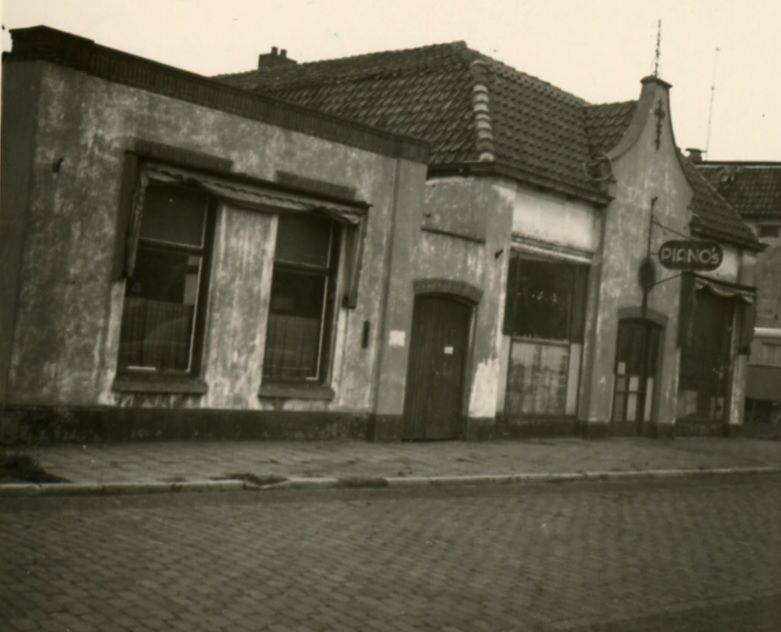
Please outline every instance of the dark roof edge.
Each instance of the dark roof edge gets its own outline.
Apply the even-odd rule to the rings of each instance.
[[[11,30],[13,45],[12,52],[3,52],[3,61],[46,61],[82,71],[96,77],[292,130],[383,155],[425,163],[429,153],[428,144],[415,138],[392,133],[346,119],[313,110],[272,97],[234,87],[213,79],[141,57],[99,45],[92,40],[44,26]]]
[[[485,176],[504,177],[522,184],[534,186],[555,193],[575,198],[601,206],[606,206],[612,199],[607,193],[601,194],[597,192],[585,191],[577,187],[571,186],[553,178],[549,179],[522,170],[504,163],[492,162],[477,162],[442,165],[433,165],[429,167],[428,178],[456,175],[467,177],[472,176]]]
[[[692,172],[702,183],[707,188],[729,208],[730,208],[738,219],[745,224],[740,214],[697,169],[695,163],[693,163],[676,147],[675,154],[684,177],[693,191],[695,196],[694,186],[689,177],[684,161],[692,166]],[[705,226],[692,227],[691,230],[742,247],[758,252],[765,248],[754,235],[750,228],[746,224],[746,230],[753,236],[753,241],[751,241],[734,236],[720,236],[720,231],[711,229]],[[702,223],[702,217],[692,209],[694,217]]]
[[[690,229],[691,233],[701,235],[722,243],[757,252],[764,250],[766,246],[758,241],[756,243],[745,240],[735,238],[734,236],[728,235],[719,230],[710,228],[701,224],[697,225],[690,224]],[[701,216],[697,216],[698,222],[702,222]]]
[[[751,167],[776,167],[781,168],[781,161],[741,161],[719,160],[706,160],[697,163],[693,163],[697,168],[713,166],[714,167],[732,166]]]

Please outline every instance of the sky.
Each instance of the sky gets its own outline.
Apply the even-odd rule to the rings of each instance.
[[[257,67],[257,56],[275,46],[288,49],[288,56],[300,62],[459,40],[484,53],[594,103],[630,100],[639,96],[640,79],[653,71],[658,19],[662,21],[660,76],[673,85],[671,111],[678,146],[708,149],[709,160],[781,160],[781,0],[480,0],[2,0],[3,51],[12,48],[8,30],[42,24],[93,39],[97,43],[205,75],[248,70]],[[711,94],[713,98],[711,133],[708,140],[708,123]]]

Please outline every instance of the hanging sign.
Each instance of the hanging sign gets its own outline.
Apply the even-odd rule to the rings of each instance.
[[[660,264],[667,269],[692,271],[696,270],[711,271],[717,269],[723,261],[723,249],[718,243],[710,241],[701,241],[687,240],[685,241],[669,241],[662,244],[658,252]]]

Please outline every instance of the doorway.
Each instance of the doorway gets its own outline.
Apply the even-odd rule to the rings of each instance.
[[[417,295],[414,303],[404,414],[405,423],[404,438],[420,440],[447,439],[457,438],[462,434],[463,422],[463,400],[468,338],[472,307],[459,299],[443,295]]]
[[[643,434],[644,426],[652,420],[657,366],[662,327],[650,321],[641,319],[624,319],[619,322],[614,379],[614,391],[612,421],[615,429],[630,433]]]

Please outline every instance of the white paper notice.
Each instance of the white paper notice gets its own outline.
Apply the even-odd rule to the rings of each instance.
[[[404,330],[391,330],[389,333],[389,338],[388,343],[390,347],[405,347],[406,333]]]
[[[454,353],[454,347],[449,345],[444,347],[444,354],[447,355],[453,355]]]

